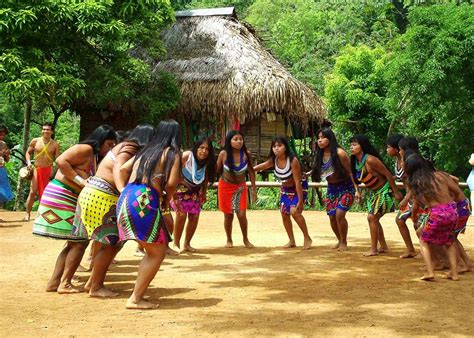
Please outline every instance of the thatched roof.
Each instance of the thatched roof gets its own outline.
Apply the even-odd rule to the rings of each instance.
[[[181,87],[182,99],[177,110],[184,113],[196,112],[218,116],[234,114],[242,123],[264,112],[278,113],[304,126],[313,121],[321,122],[325,116],[326,112],[323,102],[312,90],[292,76],[270,53],[264,49],[254,34],[235,17],[233,8],[198,11],[187,11],[177,12],[177,21],[164,33],[163,38],[168,54],[155,66],[155,71],[167,71],[175,75]]]

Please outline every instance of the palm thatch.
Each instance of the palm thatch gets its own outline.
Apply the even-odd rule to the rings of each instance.
[[[242,123],[258,116],[262,113],[277,113],[302,126],[307,126],[309,122],[321,123],[326,114],[323,102],[311,89],[296,79],[268,52],[264,49],[255,35],[235,17],[233,9],[215,9],[211,12],[207,11],[189,11],[177,12],[177,21],[162,35],[167,52],[166,56],[156,64],[155,71],[166,71],[175,75],[181,87],[182,99],[176,111],[186,114],[194,112],[220,119],[224,116],[236,117]]]

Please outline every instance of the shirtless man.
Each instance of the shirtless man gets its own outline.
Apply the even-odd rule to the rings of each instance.
[[[58,157],[60,152],[59,147],[59,143],[51,138],[54,132],[54,126],[50,123],[44,123],[42,126],[42,137],[36,138],[33,139],[30,144],[25,155],[28,165],[31,166],[31,154],[34,153],[35,161],[34,165],[35,167],[34,174],[31,183],[29,195],[26,202],[26,214],[23,220],[25,221],[29,221],[32,207],[36,197],[38,194],[38,200],[40,200],[43,192],[51,178],[54,159]]]

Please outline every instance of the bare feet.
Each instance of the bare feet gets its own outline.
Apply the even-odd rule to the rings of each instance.
[[[46,287],[46,292],[55,292],[57,291],[60,284],[60,281],[49,281]]]
[[[433,281],[435,277],[433,274],[426,274],[420,278],[423,281]]]
[[[30,213],[28,213],[23,217],[22,221],[30,221]]]
[[[127,302],[126,307],[128,309],[145,309],[143,310],[152,309],[157,309],[159,306],[159,304],[155,304],[145,300],[141,299],[141,300],[137,302],[133,302],[133,301],[129,299]]]
[[[457,273],[453,274],[452,271],[449,271],[445,276],[446,279],[449,279],[455,281],[459,281],[459,277]]]
[[[338,250],[342,252],[345,251],[347,251],[347,243],[341,243]]]
[[[145,255],[145,254],[144,250],[141,250],[137,248],[135,252],[134,251],[134,256],[139,257],[144,257]]]
[[[181,251],[185,252],[189,252],[193,253],[197,251],[196,249],[189,245],[184,245],[183,250]]]
[[[225,248],[233,248],[233,242],[231,241],[227,241],[226,246],[225,244]]]
[[[339,242],[330,248],[334,249],[339,249],[340,245],[340,242]]]
[[[181,250],[179,244],[178,245],[174,243],[171,245],[171,249],[177,252],[181,252]]]
[[[389,251],[388,247],[381,247],[376,251],[380,254],[383,253],[388,253]]]
[[[84,289],[80,287],[78,287],[68,283],[69,284],[61,285],[57,288],[57,293],[60,294],[71,294],[84,292]]]
[[[307,250],[311,248],[312,243],[312,239],[310,238],[305,238],[304,241],[303,250]]]
[[[248,240],[244,240],[244,243],[245,247],[249,249],[254,248],[254,245]]]
[[[172,249],[168,247],[167,250],[166,254],[167,253],[169,255],[174,256],[178,256],[179,254],[179,252]]]
[[[296,247],[296,245],[294,241],[290,241],[285,245],[282,247],[287,248],[291,248]]]
[[[104,287],[103,287],[92,292],[92,288],[89,292],[89,296],[91,297],[95,297],[108,298],[115,297],[119,294],[118,293]]]
[[[410,258],[414,258],[418,255],[417,254],[416,252],[405,252],[405,253],[399,256],[399,258],[403,259]]]
[[[375,250],[371,250],[368,252],[363,254],[363,256],[367,257],[376,256],[380,253],[379,252],[378,250],[373,251]]]

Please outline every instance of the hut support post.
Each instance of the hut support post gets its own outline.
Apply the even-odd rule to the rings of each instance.
[[[257,126],[258,124],[257,131],[257,140],[258,144],[257,153],[257,162],[260,162],[261,160],[261,114],[262,113],[258,114],[258,119]]]

